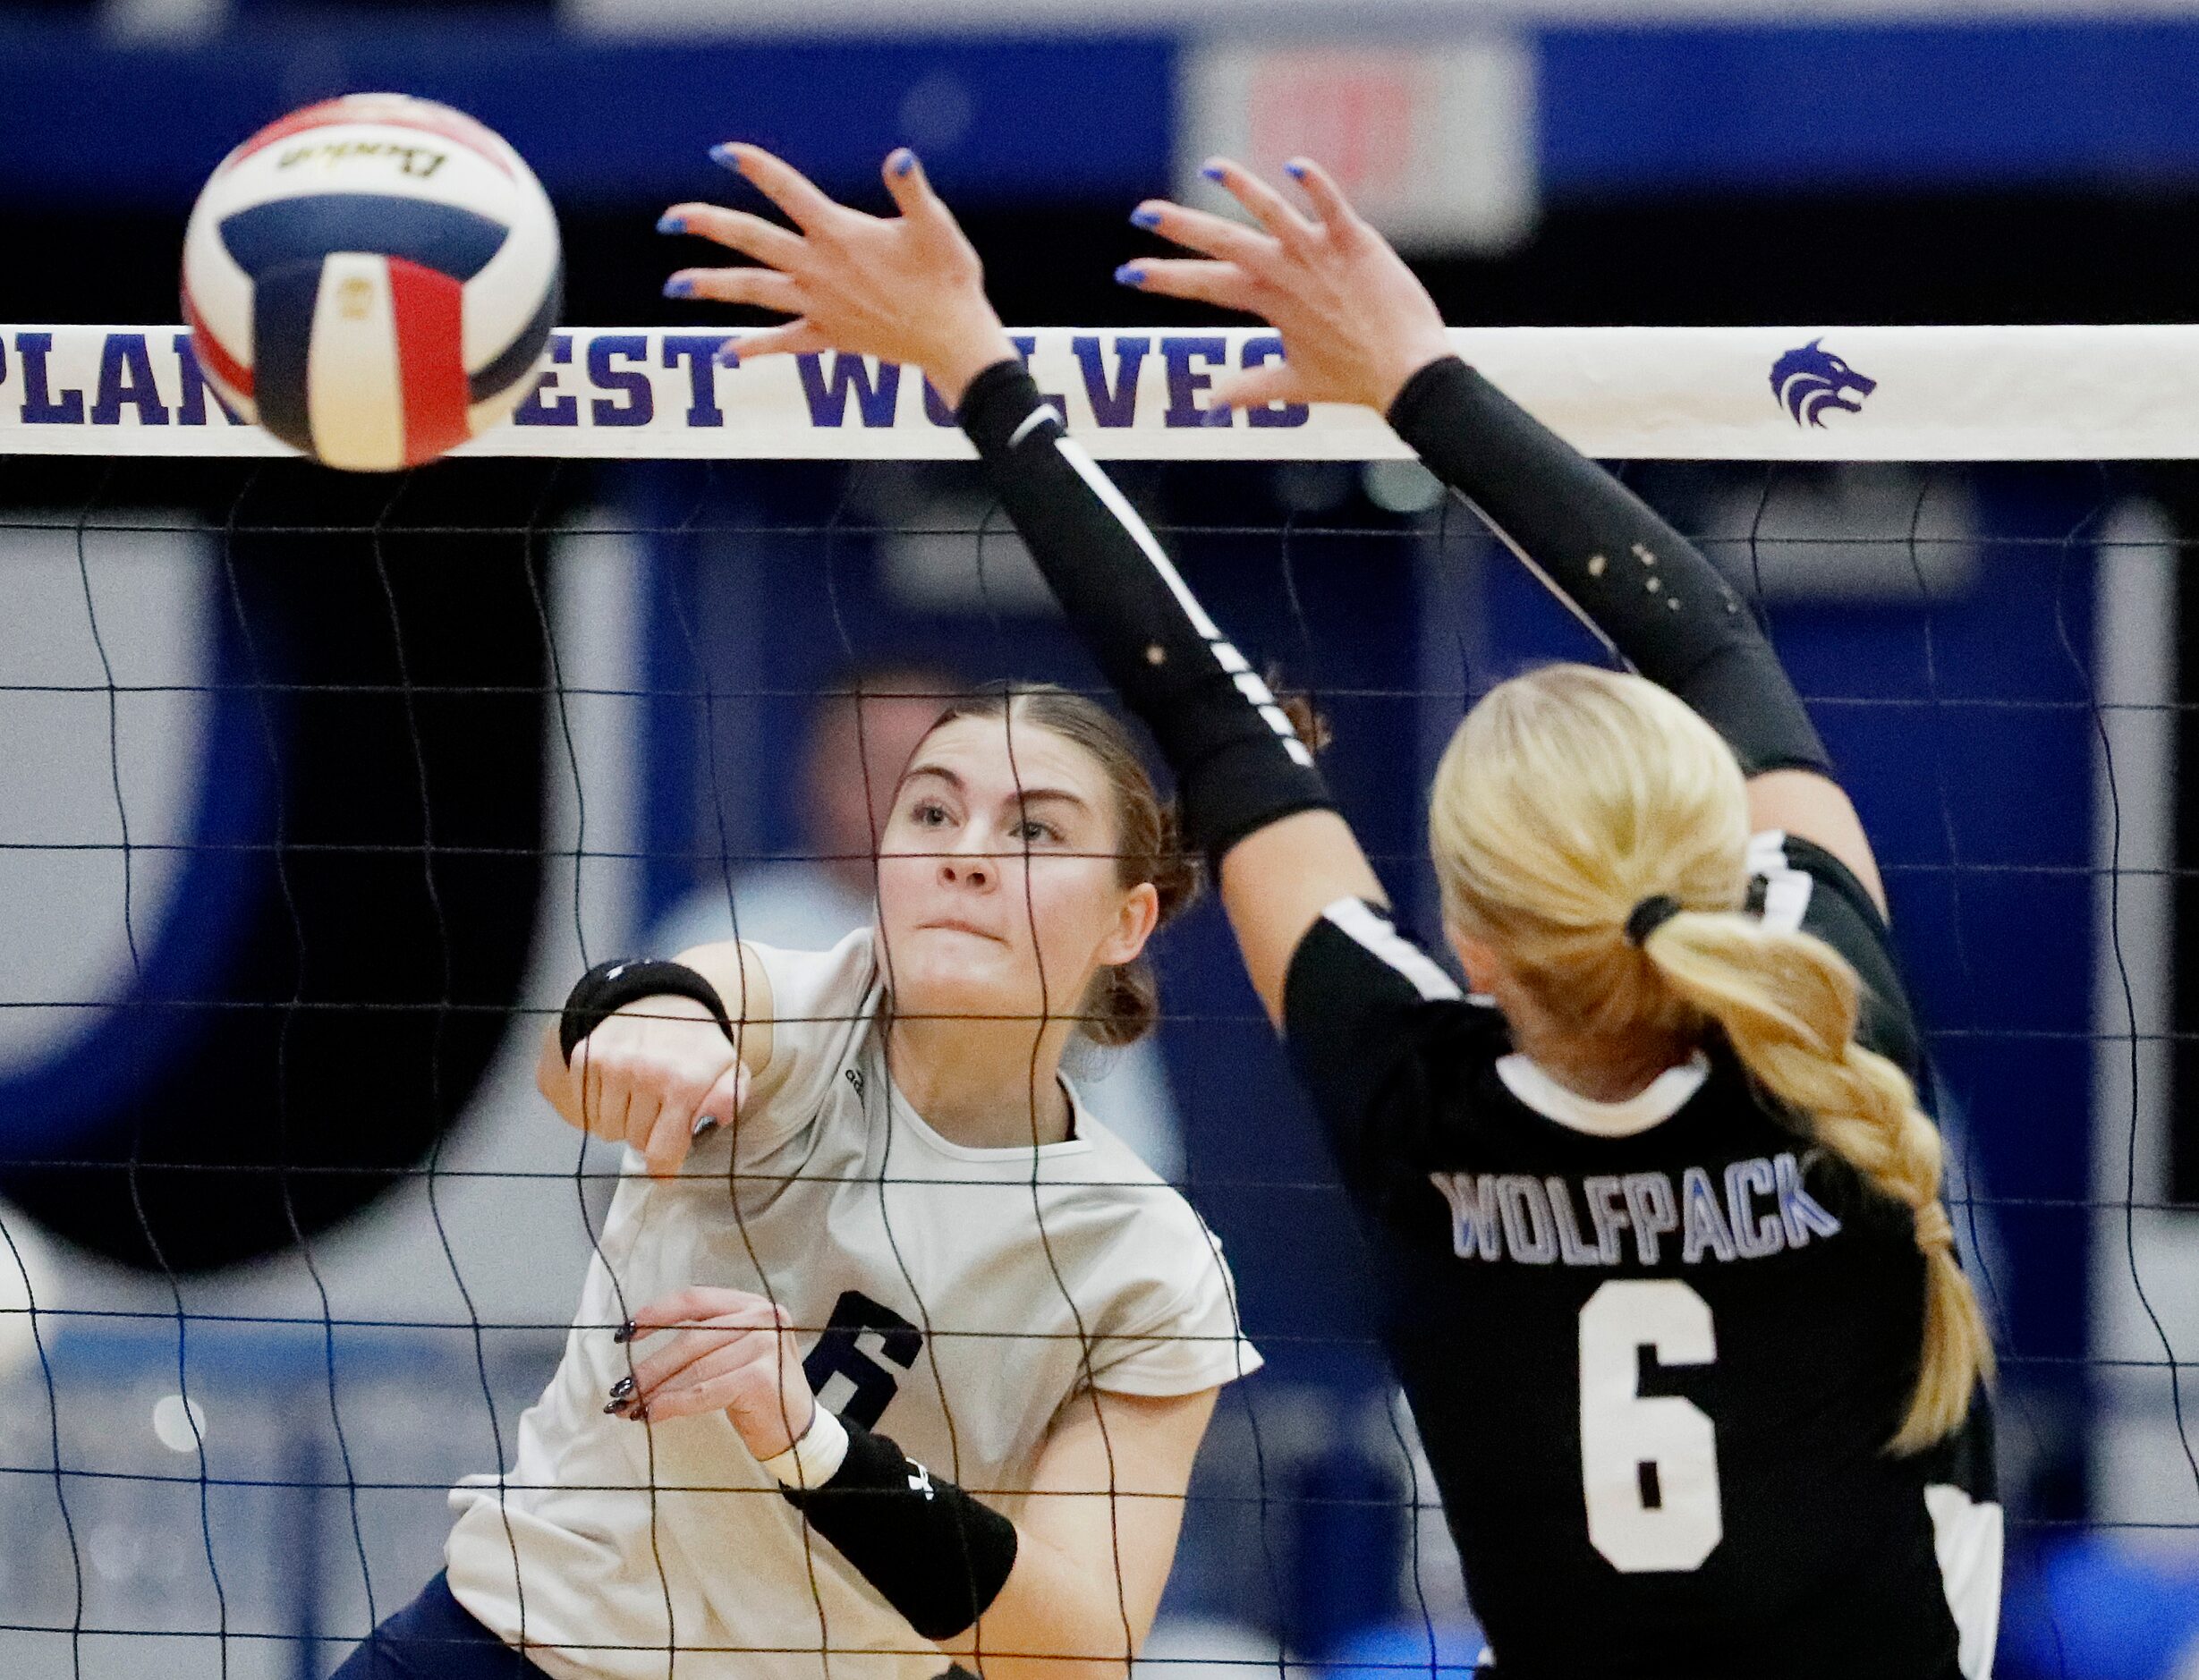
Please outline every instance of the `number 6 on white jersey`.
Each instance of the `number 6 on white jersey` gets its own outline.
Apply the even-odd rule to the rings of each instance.
[[[1648,1346],[1660,1365],[1707,1365],[1717,1354],[1711,1308],[1690,1286],[1672,1279],[1604,1282],[1579,1314],[1580,1419],[1584,1494],[1590,1541],[1616,1567],[1624,1573],[1678,1572],[1697,1568],[1723,1538],[1715,1433],[1711,1419],[1692,1403],[1679,1396],[1644,1397],[1639,1392],[1639,1349]]]

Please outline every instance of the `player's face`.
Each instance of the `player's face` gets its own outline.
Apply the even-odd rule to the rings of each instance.
[[[956,1014],[1027,1017],[1074,1014],[1095,971],[1135,957],[1156,919],[1150,885],[1124,888],[1117,881],[1116,818],[1105,772],[1083,748],[1040,726],[995,717],[960,718],[934,731],[918,749],[904,776],[883,838],[879,870],[879,923],[898,1011],[906,1015]]]

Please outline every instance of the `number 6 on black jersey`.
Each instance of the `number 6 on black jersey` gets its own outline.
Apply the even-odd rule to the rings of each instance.
[[[1715,1430],[1710,1418],[1685,1397],[1641,1396],[1639,1349],[1648,1346],[1660,1365],[1704,1365],[1716,1357],[1711,1309],[1687,1284],[1668,1280],[1607,1280],[1579,1312],[1580,1422],[1583,1484],[1589,1537],[1597,1550],[1622,1573],[1680,1572],[1698,1568],[1723,1538]]]

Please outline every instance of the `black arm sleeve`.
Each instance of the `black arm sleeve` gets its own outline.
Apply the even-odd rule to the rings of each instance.
[[[1019,1536],[1011,1520],[904,1455],[896,1442],[855,1422],[847,1422],[848,1451],[839,1470],[819,1488],[806,1490],[781,1488],[782,1497],[806,1515],[810,1522],[923,1637],[937,1641],[956,1636],[972,1625],[998,1596],[1014,1567]]]
[[[961,421],[989,470],[1005,507],[1078,635],[1128,707],[1145,723],[1178,781],[1186,836],[1217,862],[1237,840],[1293,812],[1333,805],[1322,777],[1265,683],[1208,616],[1137,514],[1098,465],[1074,443],[1019,361],[1005,361],[980,373],[964,394]]]
[[[1774,651],[1740,598],[1696,549],[1602,468],[1581,455],[1460,360],[1444,357],[1420,370],[1397,396],[1388,416],[1394,429],[1444,482],[1464,494],[1496,531],[1544,581],[1594,625],[1642,675],[1670,690],[1721,733],[1749,774],[1791,767],[1831,774],[1830,760]]]

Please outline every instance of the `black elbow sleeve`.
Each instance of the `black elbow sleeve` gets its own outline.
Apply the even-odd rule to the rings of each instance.
[[[1456,489],[1543,581],[1591,622],[1637,672],[1675,693],[1721,734],[1748,773],[1796,767],[1830,774],[1830,757],[1779,661],[1746,605],[1696,548],[1604,469],[1579,454],[1459,359],[1444,357],[1420,370],[1399,393],[1388,415],[1394,428],[1444,482]]]
[[[1129,709],[1144,722],[1177,780],[1187,838],[1217,862],[1240,839],[1286,816],[1333,802],[1308,750],[1261,678],[1201,607],[1150,530],[1106,474],[1072,439],[1019,362],[1006,360],[977,376],[964,395],[961,422],[985,461],[1006,510],[1073,627]]]

